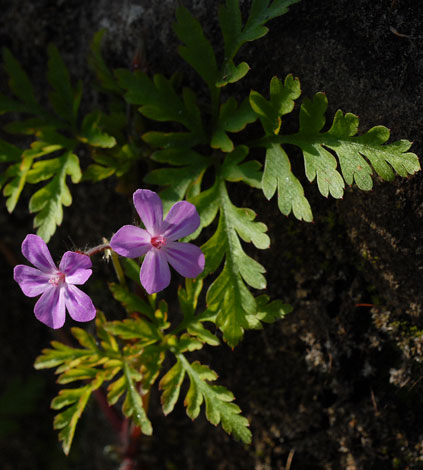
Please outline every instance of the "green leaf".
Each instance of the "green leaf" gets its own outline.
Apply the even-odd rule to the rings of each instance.
[[[185,375],[185,371],[182,364],[180,360],[178,359],[174,366],[164,375],[160,381],[159,385],[159,389],[163,391],[161,398],[161,402],[163,411],[165,415],[169,414],[173,410],[176,403],[179,397],[180,391],[181,386]]]
[[[253,211],[249,209],[235,207],[231,202],[221,175],[213,188],[193,199],[196,206],[199,211],[203,226],[212,222],[214,216],[219,209],[219,220],[216,232],[202,247],[206,260],[205,270],[202,276],[206,276],[217,269],[225,256],[224,268],[208,290],[206,300],[209,311],[217,314],[216,323],[223,332],[225,341],[232,347],[236,346],[243,334],[244,329],[257,327],[255,318],[256,306],[254,298],[244,283],[259,290],[266,286],[266,281],[263,275],[265,271],[262,265],[250,257],[244,252],[239,238],[248,243],[252,242],[257,248],[264,249],[268,247],[270,242],[269,237],[264,233],[267,229],[264,224],[254,221],[255,215]],[[209,207],[203,213],[204,203],[208,199]],[[214,208],[211,213],[210,206]]]
[[[8,107],[6,100],[0,100],[0,112],[5,112],[14,110],[19,111],[23,111],[37,113],[40,109],[40,107],[34,93],[32,85],[27,75],[8,48],[3,48],[3,55],[4,67],[9,77],[9,87],[18,99],[24,103],[24,107],[18,107],[18,109],[12,109],[11,103],[10,101]]]
[[[148,391],[155,382],[160,372],[163,362],[165,358],[165,354],[161,346],[152,345],[145,348],[144,349],[141,355],[140,362],[141,360],[141,368],[140,370],[142,378],[141,381],[141,385],[143,392]]]
[[[126,319],[122,321],[118,321],[108,322],[105,327],[108,332],[125,340],[133,339],[137,339],[137,346],[144,347],[153,344],[161,340],[161,336],[156,327],[147,321],[138,318],[136,319]]]
[[[235,98],[231,97],[224,103],[221,106],[215,129],[212,136],[210,144],[212,148],[220,149],[224,152],[232,152],[234,149],[234,145],[227,133],[228,132],[234,133],[243,130],[246,126],[248,124],[256,121],[257,117],[255,113],[252,109],[247,98],[239,106]]]
[[[217,374],[208,367],[197,362],[190,364],[182,354],[178,354],[177,358],[190,380],[190,386],[184,402],[187,414],[192,419],[198,417],[202,403],[205,402],[206,408],[206,417],[211,424],[216,425],[220,423],[226,432],[233,435],[235,439],[247,444],[251,443],[251,433],[248,428],[249,424],[247,419],[240,415],[241,411],[239,407],[233,402],[234,398],[233,394],[223,386],[213,385],[209,383],[217,380]]]
[[[249,65],[245,61],[236,66],[232,61],[226,61],[223,66],[223,71],[220,77],[216,83],[216,87],[221,87],[225,86],[230,83],[234,83],[240,80],[248,73],[250,69]]]
[[[96,381],[98,382],[75,389],[65,389],[60,391],[58,396],[53,399],[51,406],[54,409],[60,409],[66,406],[69,406],[66,410],[56,415],[54,422],[54,429],[59,430],[59,439],[62,443],[63,449],[65,454],[68,456],[74,435],[76,426],[82,414],[93,391],[101,386],[101,381]]]
[[[83,180],[91,180],[96,182],[114,175],[121,177],[131,171],[136,163],[140,158],[140,148],[131,143],[121,146],[115,146],[108,151],[104,150],[96,150],[91,153],[92,158],[96,163],[88,166],[83,175]],[[104,133],[104,137],[108,138]],[[105,139],[104,143],[108,142]],[[111,139],[109,143],[112,143]]]
[[[185,281],[185,288],[179,285],[178,292],[178,299],[184,318],[191,318],[195,315],[195,311],[197,307],[198,299],[203,287],[203,281],[199,278],[194,279],[186,278]]]
[[[39,136],[41,134],[45,133],[45,132],[54,130],[57,125],[54,121],[50,120],[46,117],[33,117],[22,120],[7,123],[3,128],[7,132],[12,134],[35,135]]]
[[[101,51],[101,46],[103,37],[106,32],[106,29],[102,29],[95,34],[90,45],[90,53],[88,59],[88,63],[89,65],[96,75],[97,79],[104,90],[121,95],[122,91],[112,73],[104,61]]]
[[[312,210],[308,201],[304,195],[304,189],[300,182],[294,175],[291,170],[291,165],[288,157],[282,146],[275,144],[271,144],[266,151],[266,159],[262,182],[263,193],[268,200],[272,198],[276,190],[278,191],[278,206],[281,212],[285,215],[289,215],[291,211],[297,219],[309,222],[313,220]]]
[[[299,146],[303,152],[306,175],[310,182],[317,178],[318,187],[321,193],[325,196],[331,195],[336,198],[342,198],[345,184],[356,183],[360,189],[367,190],[372,189],[372,167],[381,178],[388,181],[393,179],[394,172],[403,177],[413,174],[421,168],[416,154],[408,152],[411,145],[410,141],[402,140],[386,145],[390,134],[388,129],[382,126],[376,126],[363,135],[357,136],[358,122],[358,117],[350,113],[345,114],[337,110],[331,128],[326,132],[321,132],[325,122],[325,114],[327,107],[327,97],[322,93],[317,93],[313,100],[304,100],[300,110],[300,129],[298,133],[290,136],[281,136],[273,140]],[[337,171],[337,162],[336,155],[340,163],[342,175]]]
[[[249,41],[253,41],[262,37],[268,32],[268,28],[264,26],[268,21],[287,12],[289,6],[300,0],[253,0],[247,22],[243,27],[242,22],[242,18],[238,0],[226,0],[226,4],[219,5],[219,21],[224,39],[225,57],[223,69],[221,73],[221,77],[217,82],[217,86],[224,86],[229,83],[232,83],[242,78],[248,72],[249,68],[248,64],[243,62],[237,66],[233,63],[233,59],[242,45]]]
[[[21,158],[22,153],[21,149],[1,139],[0,140],[0,163],[15,162],[19,162]]]
[[[6,171],[2,180],[3,184],[6,181],[11,180],[4,187],[3,194],[7,199],[6,204],[7,210],[11,213],[15,208],[21,193],[24,187],[28,173],[32,165],[33,158],[27,156],[22,159],[21,163],[17,163],[10,166]]]
[[[122,410],[126,417],[131,417],[133,421],[141,430],[146,435],[151,435],[153,430],[151,423],[147,417],[140,394],[136,391],[135,381],[139,380],[140,376],[137,372],[124,361],[124,374],[126,382],[127,393],[122,408]]]
[[[110,177],[115,173],[115,168],[106,167],[96,164],[90,164],[84,171],[82,179],[83,181],[87,181],[98,182]]]
[[[48,45],[48,56],[49,54],[47,79],[53,90],[49,94],[50,101],[57,115],[70,124],[75,128],[78,109],[82,91],[80,83],[74,91],[72,87],[68,70],[61,57],[57,49],[53,44]]]
[[[211,164],[211,160],[190,149],[178,148],[177,147],[158,151],[152,155],[152,159],[164,163],[169,163],[174,165],[178,165],[178,168],[161,168],[151,171],[143,180],[148,183],[159,185],[166,188],[159,193],[163,203],[164,212],[166,213],[173,204],[185,198],[185,196],[198,193],[204,173]]]
[[[167,132],[169,133],[161,132],[151,131],[144,134],[142,138],[147,144],[154,148],[170,149],[173,147],[181,148],[181,149],[185,148],[188,149],[195,146],[197,142],[196,138],[191,133],[183,132]]]
[[[126,276],[136,283],[137,285],[140,281],[140,266],[134,259],[126,258],[122,258],[120,261],[123,267]]]
[[[272,323],[279,320],[284,318],[288,313],[292,312],[293,309],[291,305],[285,304],[280,300],[276,300],[269,302],[270,298],[266,295],[261,295],[256,298],[257,308],[257,316],[260,321],[267,323]]]
[[[144,73],[138,71],[134,73],[124,70],[117,70],[116,73],[120,85],[127,91],[125,95],[126,100],[132,104],[140,105],[139,110],[143,115],[150,119],[158,121],[172,121],[180,123],[191,132],[192,137],[196,143],[206,143],[207,139],[203,127],[200,109],[199,109],[195,93],[191,90],[187,88],[183,89],[182,97],[177,94],[174,88],[172,81],[167,79],[162,75],[158,74],[154,76],[153,81]]]
[[[212,95],[216,95],[217,91],[215,85],[218,75],[218,69],[213,49],[210,43],[204,35],[203,31],[199,22],[191,14],[186,8],[181,6],[177,9],[176,13],[177,23],[173,26],[178,37],[185,45],[178,47],[178,52],[185,61],[190,64],[205,82],[208,86]]]
[[[281,124],[281,116],[290,113],[294,107],[294,100],[300,96],[301,92],[299,80],[291,75],[287,75],[283,84],[277,77],[273,77],[270,84],[270,101],[268,101],[259,93],[253,90],[250,93],[250,103],[252,108],[259,117],[266,133],[270,135],[279,133]]]
[[[121,375],[118,379],[109,384],[108,388],[107,389],[108,393],[107,394],[107,399],[110,406],[116,404],[120,397],[125,393],[126,389],[126,380],[124,375]]]
[[[57,383],[61,384],[65,384],[70,383],[75,381],[86,380],[94,380],[99,372],[95,368],[87,367],[75,367],[67,370],[58,377]]]
[[[32,111],[28,111],[28,106],[4,95],[0,94],[0,115],[5,113],[16,112],[27,113]]]
[[[98,356],[96,352],[91,350],[74,348],[52,340],[51,345],[53,349],[43,349],[41,355],[37,357],[33,367],[36,369],[42,369],[58,367],[64,365],[64,364],[71,367],[79,365],[83,361],[97,362]],[[61,370],[65,370],[70,367],[65,367]]]
[[[81,177],[81,171],[79,165],[79,160],[77,156],[71,152],[67,152],[59,158],[60,164],[57,172],[49,183],[34,194],[31,198],[29,204],[29,210],[33,213],[37,213],[34,220],[34,227],[38,227],[37,234],[47,242],[55,231],[57,225],[61,224],[63,216],[63,211],[62,206],[69,206],[72,201],[72,197],[66,182],[67,175],[71,176],[72,182],[77,184]]]
[[[129,292],[127,288],[119,284],[113,283],[109,283],[109,288],[113,295],[113,297],[123,305],[128,313],[131,314],[135,312],[143,314],[152,319],[154,315],[154,309],[149,304],[136,294]],[[138,272],[137,282],[139,282],[139,274]]]
[[[110,148],[116,146],[116,139],[108,134],[102,130],[101,122],[102,116],[99,111],[94,111],[84,117],[80,134],[79,133],[78,138],[81,142],[86,143],[94,147],[106,148]]]
[[[211,346],[219,346],[220,342],[216,335],[215,335],[210,331],[203,326],[201,322],[191,322],[187,328],[187,332],[191,335],[197,337],[201,341]]]
[[[262,172],[260,171],[261,167],[261,163],[255,160],[251,160],[244,163],[240,163],[245,159],[248,154],[249,149],[245,146],[237,146],[233,152],[227,155],[222,166],[221,173],[222,175],[227,181],[234,182],[242,181],[250,186],[261,189]]]

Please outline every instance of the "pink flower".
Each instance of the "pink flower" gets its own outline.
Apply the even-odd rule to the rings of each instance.
[[[169,263],[182,277],[195,278],[204,270],[204,255],[198,247],[192,244],[174,241],[192,233],[197,229],[200,223],[200,218],[193,204],[183,201],[174,204],[163,222],[163,208],[160,198],[154,191],[138,189],[133,196],[134,205],[146,229],[130,225],[123,226],[112,238],[110,244],[113,250],[125,257],[134,258],[145,255],[140,274],[140,282],[149,294],[159,292],[168,286],[170,282],[170,274]]]
[[[29,234],[22,243],[22,252],[26,259],[33,264],[35,268],[24,265],[17,265],[14,269],[14,278],[21,288],[24,294],[29,297],[35,297],[42,294],[35,306],[34,311],[36,318],[48,326],[55,329],[62,327],[65,321],[65,313],[66,309],[74,320],[83,322],[92,320],[96,314],[96,310],[89,296],[74,286],[84,284],[92,273],[91,269],[92,265],[89,256],[69,251],[64,254],[58,269],[54,263],[47,246],[43,239],[37,235]]]

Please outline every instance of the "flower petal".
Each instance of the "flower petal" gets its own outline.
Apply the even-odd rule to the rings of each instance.
[[[68,311],[73,320],[81,322],[91,321],[96,315],[96,310],[90,297],[78,288],[72,285],[67,285],[64,289],[65,304]]]
[[[135,258],[143,255],[149,251],[152,247],[150,241],[151,237],[146,230],[130,225],[125,225],[114,234],[111,240],[110,245],[114,251],[123,256],[131,258]]]
[[[148,190],[144,190],[138,189],[133,195],[133,201],[138,214],[144,224],[146,229],[151,236],[158,235],[163,219],[163,212],[162,203],[159,196],[155,192]]]
[[[180,201],[172,206],[163,223],[160,230],[162,235],[167,239],[172,241],[186,236],[194,232],[200,224],[200,217],[194,205],[186,201]]]
[[[48,326],[54,329],[57,329],[62,327],[65,321],[65,306],[64,289],[56,286],[52,286],[47,288],[35,305],[34,312],[37,319]]]
[[[14,269],[14,279],[19,285],[25,295],[29,297],[33,297],[37,296],[41,294],[50,286],[49,282],[50,274],[43,272],[38,269],[29,266],[21,265],[17,265]]]
[[[184,277],[195,278],[204,270],[205,258],[200,248],[192,244],[179,242],[170,242],[166,247],[166,253],[168,261],[177,272]]]
[[[63,256],[59,266],[59,271],[65,274],[66,278],[66,283],[71,284],[84,284],[92,274],[92,269],[91,271],[92,263],[90,257],[86,255],[69,251],[67,251]]]
[[[146,254],[140,272],[140,279],[141,283],[149,295],[160,291],[166,288],[170,282],[170,271],[164,250],[153,249]]]
[[[47,246],[43,239],[39,236],[32,234],[27,235],[22,244],[22,252],[26,259],[32,263],[35,267],[44,272],[52,273],[51,272],[57,269],[53,261]]]

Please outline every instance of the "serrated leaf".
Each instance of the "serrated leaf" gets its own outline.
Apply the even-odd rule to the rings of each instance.
[[[47,242],[55,231],[57,225],[61,224],[63,216],[63,211],[62,206],[70,206],[72,199],[66,180],[67,175],[71,176],[72,182],[77,184],[81,177],[81,171],[79,165],[79,158],[71,152],[67,152],[59,158],[60,162],[60,166],[57,172],[49,183],[34,194],[31,198],[29,204],[29,210],[33,213],[37,213],[34,220],[34,227],[38,227],[37,234]]]
[[[149,390],[156,380],[160,372],[163,362],[165,358],[165,354],[161,346],[151,345],[153,346],[146,347],[142,353],[141,358],[141,368],[140,370],[142,378],[141,381],[141,385],[143,393],[145,393]]]
[[[189,149],[197,144],[195,137],[191,133],[181,132],[161,132],[151,131],[143,134],[142,139],[149,145],[154,148],[172,149],[172,147]]]
[[[105,327],[108,332],[125,340],[133,339],[137,339],[137,346],[144,347],[153,344],[161,340],[160,334],[156,327],[147,321],[138,318],[136,319],[127,319],[119,321],[108,322]]]
[[[115,174],[115,168],[106,167],[96,164],[91,164],[83,171],[83,182],[88,180],[94,182],[98,182],[108,178]]]
[[[110,148],[116,146],[116,139],[112,136],[103,131],[101,124],[102,117],[100,111],[94,111],[84,117],[82,124],[81,131],[78,136],[78,138],[81,142],[85,143],[94,147],[106,148]]]
[[[219,339],[212,332],[207,329],[199,322],[191,322],[187,328],[187,331],[190,335],[198,337],[198,339],[207,344],[213,346],[218,346],[220,343]]]
[[[139,111],[145,116],[150,119],[158,121],[173,121],[181,124],[190,131],[192,137],[196,143],[206,143],[206,137],[202,123],[201,113],[198,106],[196,96],[194,92],[187,88],[183,88],[182,97],[177,94],[174,88],[172,81],[167,79],[162,75],[156,74],[152,80],[144,73],[138,71],[133,74],[125,70],[117,70],[116,73],[120,85],[127,91],[125,95],[126,100],[132,104],[140,105]]]
[[[120,147],[116,145],[108,151],[99,149],[91,151],[91,157],[96,163],[88,166],[83,173],[83,181],[90,180],[96,182],[114,175],[121,177],[131,171],[136,163],[140,158],[140,149],[132,144],[126,144]],[[112,143],[112,141],[105,140],[102,144]]]
[[[27,112],[31,112],[28,110],[28,106],[4,95],[0,93],[0,115],[5,113],[14,112],[20,112],[24,113]]]
[[[37,357],[33,367],[36,369],[42,369],[58,367],[63,364],[70,364],[77,365],[82,361],[92,359],[96,361],[97,357],[93,358],[93,351],[70,347],[56,341],[52,341],[51,345],[54,349],[43,349],[41,355]]]
[[[134,423],[138,426],[145,435],[151,435],[153,430],[151,423],[147,417],[140,394],[138,392],[135,386],[133,376],[138,377],[134,370],[130,367],[126,361],[124,361],[124,374],[126,382],[127,392],[122,408],[122,410],[126,417],[131,417]]]
[[[21,149],[1,139],[0,140],[0,163],[17,162],[19,162],[21,158],[22,153]]]
[[[9,87],[18,99],[22,101],[26,106],[20,109],[16,109],[16,111],[38,112],[40,108],[37,99],[36,99],[32,85],[26,73],[12,54],[9,49],[3,47],[3,57],[4,67],[9,77]],[[0,100],[0,111],[11,111],[10,106],[8,110],[5,102]]]
[[[232,152],[234,149],[234,145],[227,133],[228,132],[234,133],[243,130],[247,124],[255,122],[257,117],[246,98],[239,106],[235,98],[231,97],[226,102],[221,105],[217,122],[211,138],[210,146],[213,148],[220,149],[224,152]]]
[[[246,328],[255,327],[254,315],[256,311],[255,299],[246,287],[245,282],[254,288],[261,289],[267,285],[263,274],[265,270],[259,263],[247,255],[243,250],[239,238],[246,242],[251,242],[259,249],[267,248],[270,242],[269,237],[264,233],[267,229],[263,223],[254,222],[255,214],[249,209],[235,207],[231,202],[223,179],[219,179],[212,188],[208,190],[209,204],[215,208],[211,214],[215,216],[217,207],[220,212],[218,226],[214,235],[201,247],[206,259],[204,276],[216,270],[225,256],[224,268],[208,290],[206,298],[208,310],[217,314],[216,323],[223,332],[225,341],[233,347],[239,342]],[[202,208],[201,194],[193,200],[201,216]],[[206,221],[210,224],[213,219],[209,216]],[[201,222],[205,224],[203,217]]]
[[[47,118],[41,117],[33,117],[17,121],[9,122],[3,127],[5,131],[12,134],[35,135],[39,135],[45,133],[45,132],[54,130],[57,124]],[[0,107],[1,110],[1,104]]]
[[[69,369],[62,373],[57,380],[57,383],[61,384],[65,384],[70,383],[75,381],[86,380],[94,380],[97,376],[98,372],[95,368],[85,367],[74,367],[76,368]]]
[[[219,21],[224,39],[225,53],[224,65],[221,73],[220,78],[217,82],[217,86],[224,86],[239,80],[248,72],[249,68],[248,64],[243,62],[237,66],[233,63],[233,58],[244,43],[258,39],[264,36],[267,32],[268,28],[264,26],[268,21],[287,12],[289,6],[300,0],[253,0],[247,22],[243,27],[242,22],[242,18],[238,0],[226,0],[226,4],[219,5]]]
[[[304,190],[300,182],[291,171],[291,165],[288,156],[280,144],[270,144],[266,151],[266,159],[262,182],[263,193],[268,200],[272,198],[276,190],[278,191],[278,206],[281,212],[285,215],[289,215],[291,211],[297,219],[309,222],[313,220],[312,210],[308,201],[304,195]]]
[[[327,107],[327,97],[322,93],[317,93],[312,101],[307,99],[303,103],[300,110],[300,129],[298,133],[290,136],[281,136],[272,140],[275,142],[288,143],[299,146],[303,152],[307,179],[313,181],[316,177],[320,193],[326,196],[331,195],[336,198],[342,198],[345,184],[344,179],[350,185],[354,180],[360,189],[367,190],[372,188],[372,167],[380,177],[386,180],[391,180],[394,176],[394,172],[403,177],[414,173],[421,168],[417,157],[414,153],[408,152],[411,143],[405,140],[386,144],[389,137],[389,130],[382,126],[377,126],[360,136],[356,135],[358,127],[358,117],[350,113],[344,115],[340,110],[336,113],[331,128],[326,132],[321,132],[325,122],[325,114]],[[337,162],[335,155],[339,160],[343,178],[337,169]]]
[[[290,6],[301,1],[299,0],[253,0],[249,16],[242,34],[242,41],[252,41],[264,36],[268,32],[268,28],[264,26],[268,21],[284,14],[288,12]]]
[[[113,74],[107,66],[102,56],[101,47],[103,37],[106,32],[106,29],[102,29],[95,33],[90,45],[90,53],[88,59],[88,63],[96,75],[98,81],[103,89],[120,95],[122,92],[121,88],[119,87]]]
[[[174,27],[175,32],[180,40],[184,45],[178,47],[178,51],[182,58],[193,67],[208,86],[213,97],[217,92],[215,85],[218,75],[218,69],[213,49],[210,43],[204,35],[203,31],[200,24],[185,7],[182,6],[177,9],[176,14],[177,21]]]
[[[256,298],[257,308],[257,316],[260,321],[267,323],[272,323],[278,320],[282,319],[289,313],[293,310],[292,306],[288,304],[284,304],[281,300],[276,300],[269,302],[270,298],[266,295],[261,295]]]
[[[113,297],[123,305],[128,313],[129,314],[134,313],[134,312],[143,314],[152,319],[154,315],[154,309],[145,301],[139,296],[128,291],[128,289],[123,286],[119,284],[113,283],[109,283],[109,288],[113,295]],[[138,276],[137,282],[139,282],[139,274]]]
[[[126,380],[124,375],[121,375],[118,379],[111,383],[109,385],[107,389],[108,393],[107,394],[107,399],[110,406],[116,404],[120,397],[125,393],[126,389]]]
[[[176,403],[179,397],[180,391],[181,386],[185,375],[185,371],[180,360],[178,358],[177,361],[173,367],[164,375],[160,381],[159,385],[159,389],[163,391],[161,398],[161,402],[163,411],[165,415],[169,414],[173,410]]]
[[[22,162],[11,165],[6,171],[2,179],[2,186],[6,181],[10,181],[4,186],[3,195],[7,198],[6,202],[6,206],[9,213],[13,212],[19,199],[21,193],[25,185],[26,179],[33,162],[33,157],[27,156],[22,158]]]
[[[198,299],[203,287],[203,281],[199,278],[194,279],[186,278],[185,281],[185,288],[181,287],[181,285],[178,289],[178,299],[181,310],[185,318],[190,318],[194,316],[197,305]]]
[[[151,171],[144,179],[145,183],[156,184],[166,188],[159,192],[163,205],[165,214],[173,204],[183,199],[187,194],[198,193],[204,173],[212,163],[209,159],[190,149],[180,148],[172,148],[155,152],[151,158],[157,161],[170,163],[178,166],[178,168],[161,168]]]
[[[52,90],[49,95],[51,104],[59,117],[73,126],[75,126],[82,89],[80,83],[74,91],[72,87],[68,70],[64,62],[57,49],[53,44],[48,45],[48,54],[49,56],[47,78]]]
[[[208,367],[197,362],[190,364],[181,353],[176,356],[190,379],[190,386],[184,402],[187,414],[191,419],[195,419],[199,414],[201,406],[204,400],[206,407],[206,418],[214,425],[221,423],[223,428],[228,434],[232,434],[236,440],[239,440],[247,444],[251,443],[251,433],[248,428],[249,424],[247,419],[240,415],[241,411],[239,407],[233,402],[234,398],[233,394],[223,386],[213,385],[208,382],[217,380],[217,374]]]
[[[290,113],[294,107],[294,100],[300,96],[301,92],[299,80],[291,75],[287,75],[283,84],[277,77],[273,77],[270,84],[270,101],[266,100],[261,94],[253,90],[250,93],[249,99],[252,108],[259,117],[261,121],[266,134],[278,134],[281,126],[281,116]]]
[[[63,390],[60,391],[58,396],[53,400],[51,405],[53,409],[59,409],[65,406],[70,405],[66,410],[56,415],[54,421],[54,429],[59,430],[59,439],[62,443],[63,449],[65,454],[68,456],[74,435],[76,426],[85,408],[93,390],[94,390],[100,386],[98,383],[85,386],[77,389]]]
[[[240,163],[245,159],[248,154],[249,149],[245,146],[238,146],[231,153],[227,155],[223,163],[221,171],[222,175],[227,181],[234,182],[242,181],[252,187],[261,188],[262,172],[260,171],[261,167],[261,163],[255,160],[251,160],[244,163]]]

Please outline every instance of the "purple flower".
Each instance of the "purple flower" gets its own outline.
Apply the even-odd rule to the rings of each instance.
[[[185,201],[178,202],[172,206],[164,221],[162,203],[158,195],[152,191],[138,189],[133,196],[134,205],[146,229],[130,225],[123,226],[112,238],[110,244],[113,250],[125,257],[134,258],[145,255],[140,274],[140,282],[149,294],[159,292],[168,286],[170,282],[170,274],[169,263],[182,277],[195,278],[204,270],[204,255],[198,247],[192,244],[174,241],[190,234],[196,230],[200,223],[200,218],[194,205]]]
[[[84,284],[92,273],[91,269],[92,265],[90,258],[86,255],[69,251],[64,254],[58,269],[54,263],[47,246],[42,238],[33,234],[28,234],[22,244],[22,252],[26,259],[33,264],[35,268],[24,265],[17,265],[14,269],[14,278],[21,288],[24,294],[29,297],[35,297],[42,294],[35,306],[34,311],[36,318],[50,327],[56,329],[62,327],[65,321],[65,313],[66,309],[74,320],[82,322],[92,320],[96,314],[96,310],[89,296],[74,286]]]

